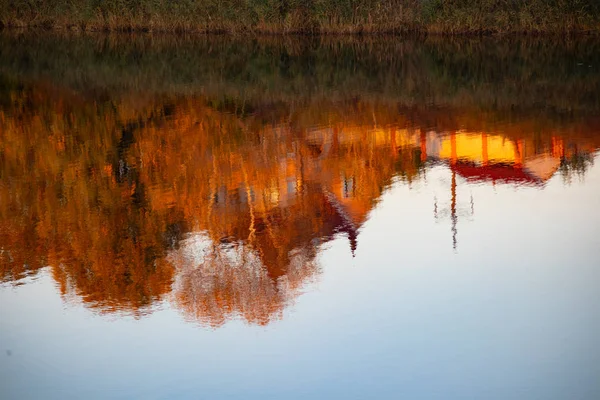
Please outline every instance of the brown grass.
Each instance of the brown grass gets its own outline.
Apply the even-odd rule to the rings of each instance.
[[[600,32],[600,2],[592,0],[301,0],[181,0],[176,2],[167,0],[5,0],[0,6],[0,27],[30,27],[82,31],[127,31],[254,34],[361,34],[423,32],[439,34],[555,33],[574,32]]]

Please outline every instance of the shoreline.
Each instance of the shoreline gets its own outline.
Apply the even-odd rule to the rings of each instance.
[[[169,0],[129,0],[117,1],[77,0],[36,0],[35,5],[22,0],[10,0],[0,5],[0,29],[32,29],[76,31],[177,33],[186,34],[273,35],[319,36],[332,35],[425,35],[448,36],[537,35],[581,35],[600,34],[600,2],[595,0],[324,0],[180,0],[176,2]]]
[[[327,29],[320,30],[284,29],[250,29],[244,28],[228,29],[218,28],[210,29],[193,27],[189,28],[150,27],[140,26],[125,26],[111,27],[94,25],[82,27],[76,24],[53,25],[41,24],[26,25],[16,24],[0,24],[0,32],[47,32],[77,34],[82,33],[127,34],[163,34],[186,35],[217,35],[236,37],[247,35],[254,37],[359,37],[375,37],[395,36],[424,37],[428,36],[435,37],[554,37],[566,35],[570,37],[600,36],[600,26],[594,29],[532,30],[519,29],[509,30],[496,30],[490,29],[445,31],[433,29],[389,29],[385,30],[341,29],[337,30]]]
[[[453,106],[502,109],[512,112],[520,110],[569,118],[573,115],[596,114],[600,104],[597,94],[599,90],[600,43],[597,36],[538,38],[504,37],[458,37],[450,38],[422,37],[346,36],[302,37],[284,36],[240,37],[200,35],[73,33],[60,32],[48,33],[24,30],[17,34],[0,33],[0,85],[7,87],[20,80],[57,82],[73,91],[94,98],[110,93],[163,94],[185,95],[201,93],[220,98],[226,106],[237,99],[245,104],[268,101],[275,107],[281,104],[299,104],[321,99],[330,101],[359,99],[410,107],[424,102],[444,108]]]

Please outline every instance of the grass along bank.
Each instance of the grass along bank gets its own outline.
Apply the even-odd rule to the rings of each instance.
[[[600,1],[596,0],[4,0],[0,5],[0,27],[35,27],[91,31],[122,31],[246,33],[277,34],[299,33],[322,34],[352,34],[422,32],[441,34],[464,34],[600,32]]]
[[[439,38],[362,37],[358,36],[330,37],[268,36],[250,40],[219,35],[175,35],[42,32],[25,30],[18,32],[8,31],[0,33],[0,95],[4,81],[49,82],[83,95],[115,97],[115,93],[132,94],[135,98],[165,94],[186,96],[202,94],[214,99],[236,99],[250,103],[291,104],[301,106],[321,100],[340,102],[355,99],[412,107],[428,104],[441,108],[486,109],[549,115],[597,116],[600,108],[600,39],[595,36],[568,38],[471,37]]]

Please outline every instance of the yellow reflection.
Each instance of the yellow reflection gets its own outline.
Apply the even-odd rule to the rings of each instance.
[[[489,135],[485,133],[478,133],[460,131],[448,135],[441,140],[441,148],[439,154],[440,158],[455,161],[460,160],[465,160],[485,165],[489,163],[515,163],[520,162],[520,157],[515,143],[505,137],[498,135]]]

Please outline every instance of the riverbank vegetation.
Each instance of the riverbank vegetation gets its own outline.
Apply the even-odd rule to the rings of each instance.
[[[0,3],[0,27],[39,27],[49,29],[60,29],[96,31],[214,32],[225,33],[288,34],[292,33],[313,34],[360,34],[421,32],[433,34],[462,34],[600,32],[600,3],[596,0],[177,0],[7,0]]]
[[[190,37],[175,35],[135,35],[6,33],[0,35],[0,76],[22,81],[52,81],[79,93],[99,94],[120,92],[151,95],[162,94],[188,95],[202,93],[214,99],[237,99],[245,103],[244,112],[251,112],[250,104],[258,103],[305,105],[319,100],[340,101],[359,99],[410,107],[426,104],[441,108],[445,107],[546,113],[553,116],[577,114],[596,115],[600,105],[597,94],[600,90],[600,42],[594,37],[566,40],[472,38],[412,40],[357,38],[291,38],[271,37],[258,40],[231,40],[225,37]]]

